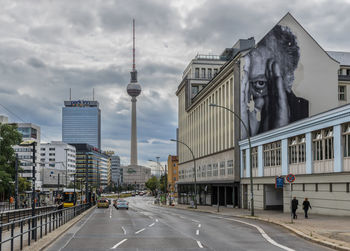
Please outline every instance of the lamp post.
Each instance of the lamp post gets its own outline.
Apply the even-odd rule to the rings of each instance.
[[[68,168],[67,161],[68,163],[67,158],[67,153],[69,149],[67,148],[64,149],[65,153],[65,163],[66,169],[66,173],[65,177],[66,175],[65,180],[66,180],[65,184],[66,188],[68,187],[67,178],[68,173],[68,169],[67,166]]]
[[[250,179],[251,197],[251,216],[254,216],[254,205],[253,182],[252,163],[252,154],[250,136],[250,131],[247,126],[243,121],[239,115],[230,109],[226,107],[211,103],[211,104],[208,105],[211,107],[216,107],[224,109],[232,113],[242,124],[246,131],[247,135],[248,142],[249,148],[249,152],[250,152],[249,156],[250,162],[249,160]],[[248,125],[249,123],[249,115],[248,117]]]
[[[35,179],[36,172],[35,168],[36,150],[36,141],[32,140],[28,140],[30,141],[25,141],[21,143],[20,142],[20,146],[32,146],[33,148],[33,156],[32,160],[33,164],[32,173],[32,215],[34,218],[35,214],[35,200],[36,196],[35,187],[35,183],[36,177]],[[33,219],[32,224],[32,239],[36,239],[37,238],[36,233],[36,220]]]
[[[164,173],[164,194],[167,194],[166,179],[166,168],[162,168],[164,167],[160,164],[159,159],[161,157],[156,157],[157,161],[151,160],[148,161],[155,162],[159,165],[159,167],[163,169]]]
[[[16,154],[15,161],[15,209],[18,209],[18,154]]]
[[[188,145],[181,141],[173,139],[170,139],[170,141],[177,142],[184,145],[188,148],[192,155],[194,164],[194,180],[195,196],[194,202],[195,204],[195,209],[197,209],[197,184],[196,175],[197,177],[196,170],[196,165],[195,158],[194,154],[192,150]]]

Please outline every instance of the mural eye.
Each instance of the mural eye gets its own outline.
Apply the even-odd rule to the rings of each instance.
[[[255,88],[260,89],[261,89],[265,88],[266,84],[266,81],[255,81],[254,84]]]

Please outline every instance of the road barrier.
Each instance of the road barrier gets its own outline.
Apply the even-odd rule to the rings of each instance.
[[[0,226],[0,251],[1,251],[5,243],[10,242],[10,250],[13,251],[14,249],[14,243],[16,239],[20,241],[20,250],[23,250],[24,238],[27,234],[27,245],[30,246],[32,241],[36,241],[49,233],[67,222],[91,207],[89,204],[83,204],[72,207],[48,212],[36,216],[24,218],[19,220],[15,220],[8,223],[2,224]],[[7,238],[3,238],[5,229],[10,229],[10,233]],[[16,228],[17,225],[20,228]]]

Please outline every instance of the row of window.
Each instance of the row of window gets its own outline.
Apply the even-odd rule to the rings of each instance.
[[[218,73],[218,69],[216,68],[212,69],[212,68],[205,69],[207,68],[195,68],[195,75],[194,77],[198,79],[201,78],[206,79],[210,79],[214,77]]]
[[[330,160],[334,158],[334,149],[333,128],[327,128],[313,132],[312,136],[313,158],[314,161]],[[288,156],[289,164],[294,164],[305,163],[306,159],[306,144],[305,135],[301,135],[289,139]],[[281,142],[279,141],[278,141],[263,145],[263,167],[281,166]],[[343,156],[346,157],[350,157],[350,123],[342,125],[342,134]],[[252,167],[257,168],[258,163],[257,150],[257,146],[252,149]],[[243,160],[247,159],[246,158],[246,151],[243,151]],[[243,166],[245,170],[246,167],[246,163],[247,162],[243,161]]]
[[[226,167],[226,162],[224,161],[219,162],[221,163],[216,163],[200,166],[197,167],[197,178],[204,177],[202,178],[209,177],[225,176],[227,171],[227,175],[233,175],[233,160],[229,160],[228,162],[227,160],[227,170]],[[193,167],[192,169],[180,170],[179,173],[179,179],[192,178],[193,176]]]

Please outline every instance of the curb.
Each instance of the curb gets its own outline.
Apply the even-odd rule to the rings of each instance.
[[[283,223],[263,218],[261,218],[258,216],[255,217],[242,215],[234,215],[220,214],[216,212],[203,210],[199,209],[185,208],[172,207],[168,206],[160,205],[160,207],[174,208],[182,210],[201,212],[219,215],[235,217],[240,218],[250,219],[257,220],[274,224],[284,228],[295,234],[300,237],[307,240],[336,250],[346,251],[350,251],[350,248],[341,246],[331,242],[314,237],[309,236],[306,234]]]
[[[92,211],[96,206],[94,206],[89,209],[74,218],[65,224],[60,227],[61,228],[56,229],[39,240],[32,245],[24,247],[22,251],[30,251],[35,250],[42,251],[49,246],[60,237],[74,225],[86,215]]]

